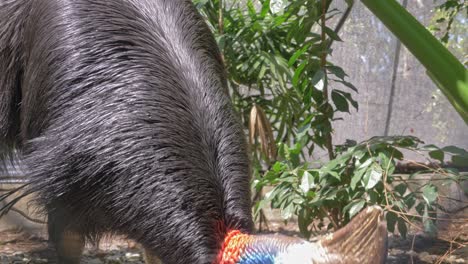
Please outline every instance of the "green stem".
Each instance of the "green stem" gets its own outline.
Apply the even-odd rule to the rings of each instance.
[[[429,75],[445,95],[464,120],[468,125],[468,71],[428,30],[422,25],[404,8],[396,0],[362,0],[369,10],[383,22],[421,63],[425,66]]]
[[[223,0],[219,0],[219,8],[218,13],[219,11],[218,18],[218,24],[219,34],[220,36],[224,34],[224,22],[223,11],[224,13],[223,6]]]

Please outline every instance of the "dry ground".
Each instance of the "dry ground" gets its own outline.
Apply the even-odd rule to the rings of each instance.
[[[387,263],[395,264],[404,263],[468,263],[468,252],[467,241],[464,241],[465,246],[455,251],[453,254],[445,255],[451,248],[455,248],[455,244],[451,244],[445,241],[438,239],[427,238],[422,235],[410,236],[406,239],[391,235],[389,241],[389,255]],[[37,264],[54,263],[54,252],[50,249],[44,236],[32,236],[18,230],[0,232],[0,264]],[[143,260],[142,253],[139,247],[133,242],[121,237],[103,239],[97,249],[91,245],[87,245],[82,263],[85,264],[120,264],[124,263],[143,264]],[[297,234],[294,229],[294,225],[291,224],[285,227],[277,223],[269,227],[283,233],[293,235]],[[468,232],[468,230],[460,230],[460,232]]]

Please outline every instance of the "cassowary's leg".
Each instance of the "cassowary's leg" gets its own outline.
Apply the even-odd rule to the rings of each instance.
[[[151,253],[150,252],[149,250],[145,249],[144,255],[145,257],[145,263],[148,264],[162,264],[162,262],[158,259],[160,258],[158,258]]]
[[[52,243],[56,250],[58,264],[79,264],[82,252],[85,244],[85,240],[83,236],[77,231],[70,227],[70,222],[66,219],[69,219],[63,211],[61,212],[48,213],[48,225],[49,241]]]

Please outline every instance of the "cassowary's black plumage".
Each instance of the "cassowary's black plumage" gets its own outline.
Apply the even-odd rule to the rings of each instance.
[[[0,2],[0,140],[3,149],[17,147],[31,182],[28,191],[37,193],[39,205],[44,206],[54,227],[50,235],[59,239],[62,228],[91,236],[108,231],[126,234],[140,242],[168,263],[209,263],[217,253],[226,230],[232,228],[250,231],[252,224],[250,206],[248,162],[243,132],[236,118],[228,97],[223,67],[216,44],[205,23],[188,0],[4,0]]]

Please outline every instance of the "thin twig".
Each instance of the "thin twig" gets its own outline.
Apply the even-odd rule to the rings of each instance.
[[[224,4],[223,0],[219,0],[219,8],[218,13],[219,11],[218,18],[218,24],[219,36],[222,36],[224,33],[224,18],[223,14],[224,10]],[[223,64],[225,64],[224,50],[221,50],[220,54]]]
[[[414,246],[416,235],[413,235],[411,247],[411,251],[414,252]],[[412,264],[414,263],[413,254],[410,254],[411,262]]]
[[[334,218],[334,217],[329,211],[322,207],[321,209],[330,220],[330,222],[331,222],[333,226],[335,231],[339,229],[339,227],[337,223]]]
[[[324,79],[323,92],[325,108],[321,110],[326,117],[329,110],[329,106],[328,102],[329,100],[327,82],[326,66],[327,58],[327,54],[328,46],[326,40],[326,31],[325,33],[326,24],[327,0],[322,0],[321,3],[322,3],[321,26],[321,38],[323,49],[320,57],[321,59],[321,68],[324,74]],[[325,138],[325,143],[327,150],[329,159],[332,160],[336,157],[333,150],[333,146],[331,132],[331,124],[329,120],[327,125],[330,127],[330,131],[326,133]]]
[[[439,264],[443,263],[446,258],[451,255],[456,251],[467,246],[468,246],[468,243],[461,243],[463,244],[457,243],[457,248],[453,249],[452,250],[452,245],[454,241],[450,241],[450,248],[441,256],[437,259],[435,263],[438,264]]]
[[[13,191],[16,189],[14,188],[0,188],[0,192],[6,192]]]
[[[222,35],[224,30],[224,26],[223,9],[223,0],[219,0],[219,11],[218,24],[219,34]]]
[[[337,35],[343,26],[350,14],[354,5],[354,2],[350,3],[340,19],[335,28],[334,31]],[[327,49],[330,49],[334,41],[335,40],[331,39],[328,44]]]
[[[21,216],[29,221],[40,224],[47,224],[47,222],[37,219],[31,217],[27,215],[27,214],[20,210],[14,207],[13,207],[9,210],[15,212],[21,215]]]

